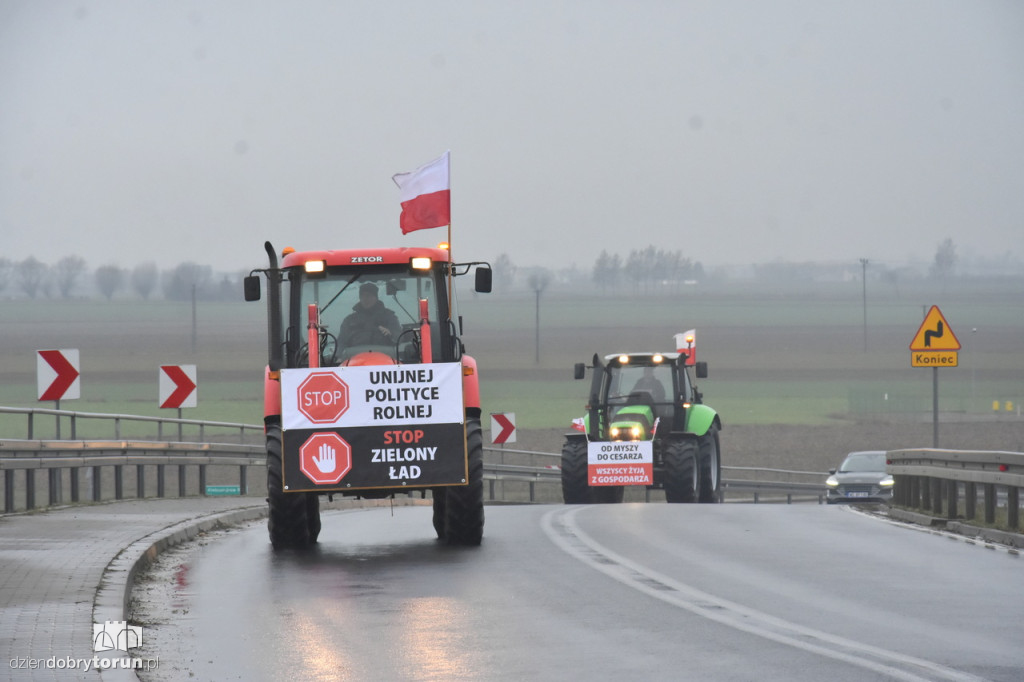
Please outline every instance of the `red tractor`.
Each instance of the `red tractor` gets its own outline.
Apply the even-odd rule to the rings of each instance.
[[[298,252],[285,248],[281,264],[269,241],[265,246],[271,265],[244,278],[246,301],[261,299],[261,271],[267,278],[269,360],[265,375],[264,417],[266,436],[270,541],[275,549],[315,544],[320,531],[319,495],[377,498],[430,490],[433,501],[433,525],[440,540],[451,545],[479,545],[484,524],[480,393],[476,362],[464,352],[452,281],[475,267],[475,290],[483,293],[491,290],[491,268],[484,262],[455,264],[443,248],[400,248]]]

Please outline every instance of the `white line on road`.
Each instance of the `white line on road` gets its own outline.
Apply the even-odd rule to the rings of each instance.
[[[631,588],[694,614],[733,628],[789,646],[840,661],[908,682],[929,682],[940,679],[956,682],[982,682],[981,678],[925,660],[891,651],[796,624],[712,595],[682,583],[635,562],[605,547],[581,530],[574,517],[587,507],[572,506],[551,510],[542,519],[542,528],[551,541],[564,551],[585,564]]]

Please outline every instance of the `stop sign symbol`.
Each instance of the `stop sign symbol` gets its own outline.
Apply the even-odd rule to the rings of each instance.
[[[318,424],[327,424],[336,422],[348,408],[349,404],[348,385],[335,374],[329,372],[314,372],[307,376],[297,388],[298,410],[312,422]]]
[[[300,448],[300,471],[308,478],[316,484],[324,485],[337,484],[350,470],[352,465],[351,448],[349,444],[337,434],[332,432],[325,432],[312,435]]]

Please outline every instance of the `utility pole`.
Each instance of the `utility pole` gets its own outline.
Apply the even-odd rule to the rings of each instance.
[[[866,297],[866,269],[870,259],[862,258],[861,257],[860,262],[862,266],[862,289],[863,311],[863,325],[864,351],[866,354],[868,349],[867,336],[867,320]]]
[[[543,273],[530,275],[528,282],[530,287],[534,290],[536,299],[535,318],[535,364],[540,364],[539,356],[540,336],[539,332],[540,324],[540,316],[539,311],[541,294],[548,284],[550,279],[547,272],[541,272]]]

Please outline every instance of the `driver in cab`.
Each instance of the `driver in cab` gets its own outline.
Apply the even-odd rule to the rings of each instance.
[[[367,282],[359,288],[359,301],[353,308],[353,312],[343,320],[340,330],[338,340],[342,347],[365,345],[389,345],[395,343],[400,332],[400,325],[394,312],[385,307],[378,297],[378,288],[375,284]]]

